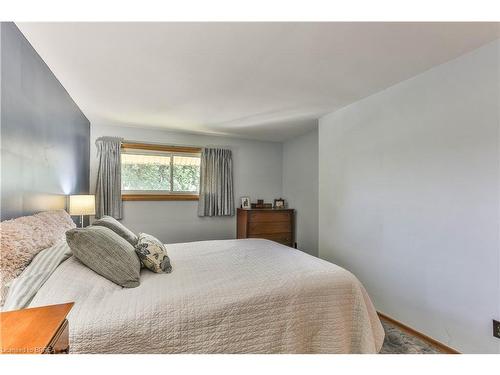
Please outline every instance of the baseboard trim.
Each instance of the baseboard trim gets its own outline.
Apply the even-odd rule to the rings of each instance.
[[[387,315],[377,311],[378,314],[381,319],[393,324],[399,328],[403,331],[407,333],[415,336],[433,346],[437,348],[441,351],[446,354],[461,354],[460,352],[432,338],[396,320],[392,318]]]

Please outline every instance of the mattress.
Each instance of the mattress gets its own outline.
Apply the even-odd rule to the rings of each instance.
[[[377,353],[383,344],[384,332],[372,303],[363,286],[353,274],[333,264],[271,241],[256,239],[207,241],[166,245],[173,267],[171,274],[155,274],[146,269],[141,271],[141,285],[130,289],[120,287],[97,274],[72,257],[59,266],[36,294],[29,307],[69,302],[76,302],[69,316],[70,353]]]

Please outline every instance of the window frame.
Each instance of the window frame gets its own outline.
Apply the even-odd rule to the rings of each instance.
[[[174,156],[197,156],[201,157],[201,153],[202,149],[198,147],[176,146],[153,144],[123,142],[121,146],[122,153],[127,153],[123,151],[126,150],[147,151],[149,155],[155,152],[162,153],[168,153],[171,159],[170,164],[170,177],[171,191],[164,190],[160,191],[156,190],[151,190],[147,191],[143,190],[121,190],[121,196],[123,201],[194,201],[199,200],[199,192],[179,192],[173,191],[173,162]]]

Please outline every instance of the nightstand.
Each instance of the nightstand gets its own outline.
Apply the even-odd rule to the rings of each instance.
[[[60,354],[69,352],[69,328],[67,319],[65,318],[75,303],[60,304],[5,312],[0,313],[0,348],[2,354]]]

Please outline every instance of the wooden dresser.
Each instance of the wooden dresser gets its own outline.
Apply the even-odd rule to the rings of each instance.
[[[4,312],[0,313],[0,321],[1,325],[0,338],[1,354],[57,354],[69,352],[69,333],[68,322],[65,318],[73,306],[73,302],[64,304],[54,305]]]
[[[271,240],[292,247],[296,247],[295,240],[295,209],[244,209],[238,208],[237,213],[237,239],[248,238],[262,238]]]

